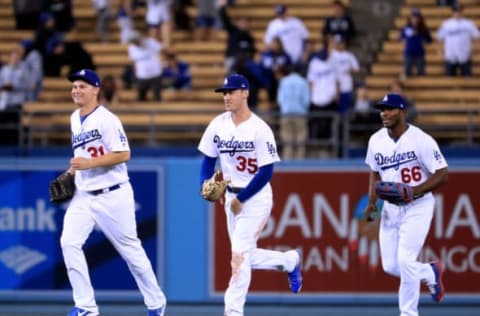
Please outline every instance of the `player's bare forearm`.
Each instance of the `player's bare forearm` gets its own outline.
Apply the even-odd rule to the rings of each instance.
[[[448,168],[443,168],[438,170],[435,173],[429,177],[428,180],[418,186],[412,187],[414,195],[415,196],[421,195],[432,191],[438,188],[444,184],[448,181]]]
[[[375,188],[375,183],[381,179],[381,178],[378,172],[371,171],[370,174],[369,178],[368,203],[364,211],[364,218],[368,221],[374,221],[378,216],[378,211],[376,206],[377,196]]]
[[[71,169],[76,170],[83,170],[95,168],[100,167],[107,167],[111,166],[128,161],[130,158],[130,151],[124,151],[120,152],[111,152],[101,156],[89,158],[79,157],[75,157],[70,160]]]
[[[377,196],[375,188],[375,184],[376,182],[381,180],[380,174],[378,172],[372,171],[370,173],[369,179],[369,183],[368,198],[369,196],[368,204],[371,205],[375,205],[375,204],[377,200]]]

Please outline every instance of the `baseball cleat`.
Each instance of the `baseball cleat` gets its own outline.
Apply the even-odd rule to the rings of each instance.
[[[148,316],[163,316],[165,308],[165,306],[162,306],[162,307],[152,310],[148,310],[147,315]]]
[[[302,287],[303,282],[302,281],[301,269],[302,267],[302,253],[300,249],[296,249],[296,251],[299,257],[299,260],[297,264],[294,268],[293,271],[288,273],[288,280],[290,288],[293,293],[299,293]]]
[[[442,300],[444,296],[445,292],[442,279],[443,275],[443,271],[441,263],[439,261],[435,261],[430,263],[431,266],[435,276],[435,284],[428,285],[429,290],[433,300],[439,304]]]
[[[96,316],[99,314],[95,314],[94,312],[89,311],[76,307],[75,307],[66,315],[69,316]]]

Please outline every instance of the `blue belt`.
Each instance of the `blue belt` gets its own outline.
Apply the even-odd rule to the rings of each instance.
[[[117,184],[110,187],[100,189],[91,191],[89,191],[87,192],[95,196],[100,194],[109,192],[114,191],[120,188],[120,184]]]
[[[244,188],[239,187],[235,187],[227,186],[227,191],[232,193],[236,193],[237,194],[241,192]]]

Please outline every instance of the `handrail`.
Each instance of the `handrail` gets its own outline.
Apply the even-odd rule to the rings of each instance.
[[[342,115],[336,112],[321,112],[309,115],[309,118],[318,117],[328,117],[332,118],[331,137],[327,139],[308,139],[305,145],[313,148],[329,146],[335,153],[339,148],[343,149],[339,156],[348,159],[348,153],[351,146],[350,141],[352,133],[372,132],[381,127],[380,119],[377,124],[360,124],[352,122],[353,112]],[[218,110],[196,109],[162,109],[160,104],[158,108],[146,109],[125,108],[113,110],[118,115],[138,114],[148,115],[150,123],[146,125],[125,124],[126,128],[130,127],[147,133],[147,145],[156,146],[155,137],[156,133],[172,131],[178,132],[182,130],[201,132],[208,122],[196,123],[189,123],[163,126],[157,123],[157,116],[173,114],[186,114],[190,115],[201,114],[212,114],[212,118],[220,112]],[[427,132],[456,130],[465,132],[465,136],[458,140],[463,142],[470,147],[475,145],[475,131],[480,129],[474,126],[474,117],[480,114],[480,109],[463,109],[454,108],[446,110],[425,109],[416,111],[417,118],[427,114],[466,115],[466,124],[453,124],[448,126],[436,124],[416,124]],[[41,132],[50,132],[55,129],[64,128],[66,133],[69,129],[69,121],[64,125],[55,125],[53,122],[47,126],[38,126],[34,124],[35,117],[50,115],[57,115],[70,114],[72,110],[59,109],[54,111],[36,110],[25,112],[26,121],[21,122],[22,127],[28,127],[28,133],[23,135],[23,128],[19,128],[22,138],[20,146],[24,144],[30,149],[34,147],[34,133]],[[268,122],[274,130],[278,130],[278,120],[282,114],[275,111],[258,111],[257,114]],[[284,145],[278,139],[278,146]],[[369,114],[379,113],[373,110]]]

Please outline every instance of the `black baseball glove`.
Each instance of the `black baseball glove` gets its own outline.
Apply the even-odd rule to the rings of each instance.
[[[61,203],[69,200],[73,197],[75,190],[74,175],[70,173],[65,172],[50,182],[49,188],[50,203]]]

